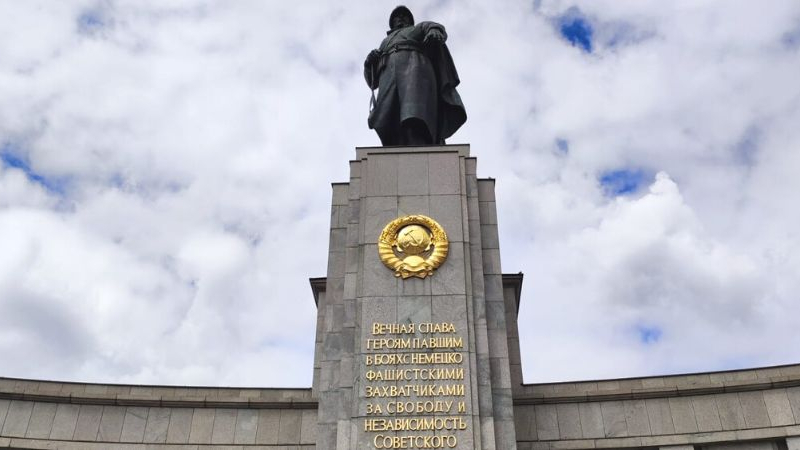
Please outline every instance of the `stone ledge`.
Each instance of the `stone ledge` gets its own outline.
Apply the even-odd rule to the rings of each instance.
[[[356,147],[356,159],[361,160],[366,158],[369,153],[377,154],[413,153],[426,153],[457,152],[459,156],[470,157],[470,144],[447,144],[445,145],[415,146],[398,146],[376,147]]]
[[[27,438],[0,438],[0,448],[52,449],[75,450],[150,450],[159,449],[192,450],[212,449],[241,450],[245,449],[260,450],[313,450],[315,446],[308,444],[277,444],[273,445],[255,444],[182,444],[160,443],[119,443],[51,440],[43,440]]]
[[[0,399],[52,403],[97,405],[187,408],[282,409],[317,409],[317,401],[312,397],[310,388],[287,389],[271,388],[241,388],[179,387],[139,385],[113,385],[40,381],[6,378],[0,378]]]
[[[127,395],[108,396],[68,395],[60,396],[23,393],[12,393],[0,392],[0,399],[37,402],[95,405],[124,406],[162,407],[177,408],[219,408],[242,409],[314,409],[318,408],[318,402],[312,400],[306,401],[291,399],[272,401],[268,401],[260,399],[232,397],[228,398],[210,397],[187,397],[183,398],[171,397],[162,397]]]
[[[599,449],[608,448],[632,448],[703,444],[781,438],[800,434],[800,425],[725,431],[705,432],[651,436],[566,440],[562,439],[552,440],[524,440],[517,441],[521,448],[528,448],[559,450]]]
[[[518,405],[642,399],[663,398],[756,391],[800,386],[800,365],[792,365],[767,368],[656,377],[634,378],[567,383],[550,383],[522,385],[521,393],[515,395],[514,404]]]

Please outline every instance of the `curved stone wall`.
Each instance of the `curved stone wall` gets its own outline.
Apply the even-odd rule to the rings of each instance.
[[[800,436],[800,365],[758,369],[684,375],[581,382],[523,385],[515,394],[514,403],[518,449],[555,449],[630,448],[678,446],[711,446],[725,443],[760,440],[784,449],[787,437]]]
[[[208,448],[293,450],[314,448],[316,438],[317,404],[311,398],[311,389],[257,389],[114,385],[54,382],[0,378],[0,447],[32,449],[199,449]]]

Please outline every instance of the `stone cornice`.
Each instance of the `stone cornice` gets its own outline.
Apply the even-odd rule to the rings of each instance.
[[[571,383],[548,383],[523,385],[522,390],[514,399],[514,404],[520,405],[562,403],[570,403],[675,397],[743,392],[786,388],[800,386],[800,365],[787,365],[753,369],[654,377],[631,378],[611,380],[586,381]]]
[[[280,409],[317,409],[317,401],[311,397],[311,388],[231,388],[134,385],[100,384],[42,381],[8,378],[0,378],[0,399],[56,403],[104,405],[189,408]]]

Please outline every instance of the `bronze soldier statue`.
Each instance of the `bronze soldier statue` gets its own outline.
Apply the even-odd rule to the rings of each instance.
[[[443,144],[466,120],[466,112],[456,88],[460,82],[451,56],[444,42],[447,37],[444,27],[436,22],[422,22],[415,25],[412,13],[404,6],[397,6],[390,15],[390,29],[378,49],[372,50],[364,62],[364,76],[371,89],[379,89],[377,100],[373,100],[368,122],[370,128],[376,130],[384,146]]]

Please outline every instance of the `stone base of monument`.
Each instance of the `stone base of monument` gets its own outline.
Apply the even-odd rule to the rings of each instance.
[[[334,185],[328,271],[324,287],[317,283],[318,315],[313,393],[319,400],[317,449],[418,448],[515,449],[512,385],[522,385],[516,317],[521,276],[508,278],[506,292],[501,267],[493,180],[477,178],[476,163],[467,144],[417,147],[373,147],[356,149],[356,159],[350,162],[350,181]]]

